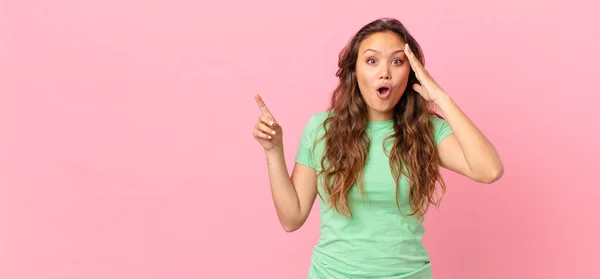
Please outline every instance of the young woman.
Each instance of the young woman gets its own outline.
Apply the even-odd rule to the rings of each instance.
[[[303,132],[295,159],[296,163],[290,177],[285,163],[282,139],[282,129],[258,94],[255,98],[262,113],[254,129],[254,135],[266,153],[271,190],[277,214],[284,229],[289,232],[299,229],[308,217],[317,195],[320,197],[321,236],[313,251],[308,278],[432,278],[431,266],[428,253],[422,244],[424,215],[430,204],[437,206],[445,191],[445,185],[439,171],[440,166],[482,183],[492,183],[503,175],[503,165],[493,145],[466,116],[452,99],[433,79],[423,65],[423,55],[418,43],[398,20],[385,18],[374,21],[361,28],[339,55],[339,84],[333,93],[330,108],[326,111],[312,115]],[[438,106],[445,119],[435,113],[431,105]],[[435,196],[436,183],[441,186],[441,195]]]

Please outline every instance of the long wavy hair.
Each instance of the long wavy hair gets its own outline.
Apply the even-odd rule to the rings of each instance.
[[[374,21],[361,28],[342,50],[339,55],[338,69],[336,75],[339,79],[339,85],[335,88],[328,111],[330,115],[322,125],[327,131],[322,139],[326,140],[324,155],[321,160],[324,189],[329,197],[329,205],[343,215],[352,216],[348,198],[348,194],[354,184],[358,185],[361,195],[364,195],[363,168],[367,158],[370,141],[366,133],[367,117],[367,106],[359,91],[355,70],[359,46],[365,38],[376,32],[391,31],[399,35],[409,46],[420,62],[425,64],[421,48],[402,23],[395,19],[382,18]],[[438,205],[445,192],[445,184],[439,172],[439,158],[434,139],[431,117],[441,117],[431,108],[431,104],[423,98],[412,88],[412,84],[418,83],[414,72],[411,68],[407,88],[393,111],[394,134],[385,139],[384,144],[389,140],[393,140],[393,146],[388,153],[390,167],[396,183],[396,202],[399,209],[399,182],[401,175],[405,175],[410,183],[409,200],[412,211],[408,216],[416,216],[420,221],[426,212],[430,204]],[[436,182],[440,182],[442,193],[438,200],[434,198]]]

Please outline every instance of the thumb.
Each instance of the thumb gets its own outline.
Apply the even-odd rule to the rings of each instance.
[[[413,85],[413,89],[418,93],[422,95],[423,94],[425,90],[420,84],[416,83],[414,84]]]

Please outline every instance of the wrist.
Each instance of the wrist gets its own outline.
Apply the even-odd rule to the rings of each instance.
[[[446,93],[444,92],[442,92],[437,95],[439,95],[434,101],[435,104],[442,109],[445,105],[449,104],[452,100],[450,96]]]
[[[271,158],[282,157],[283,153],[283,148],[281,144],[277,146],[276,146],[271,149],[267,150],[264,150],[265,154],[268,158]]]

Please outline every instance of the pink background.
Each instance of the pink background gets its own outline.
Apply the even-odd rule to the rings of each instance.
[[[593,2],[541,1],[379,1],[368,6],[365,1],[324,2],[316,1],[152,1],[130,0],[90,1],[6,0],[0,1],[0,250],[0,279],[91,278],[305,278],[312,247],[318,238],[318,206],[302,229],[288,235],[278,224],[269,189],[264,156],[251,131],[259,113],[251,94],[259,91],[284,128],[286,158],[291,169],[299,136],[310,115],[326,108],[333,85],[338,52],[358,28],[381,15],[400,18],[424,47],[429,71],[496,145],[506,165],[504,178],[494,185],[481,185],[445,171],[449,190],[440,210],[431,212],[426,222],[426,244],[431,253],[435,278],[596,278],[600,228],[598,167],[600,98],[598,82],[600,25]]]

